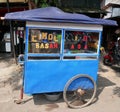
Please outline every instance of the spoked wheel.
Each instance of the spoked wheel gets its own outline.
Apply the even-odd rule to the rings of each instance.
[[[92,78],[90,76],[86,75],[77,75],[75,76],[69,80],[66,84],[63,92],[63,96],[64,100],[69,107],[74,108],[81,108],[86,106],[90,104],[93,100],[96,94],[96,84]]]

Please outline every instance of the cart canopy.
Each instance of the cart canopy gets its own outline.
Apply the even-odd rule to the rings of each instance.
[[[48,7],[46,8],[40,8],[31,10],[23,11],[18,12],[8,13],[5,15],[5,19],[12,20],[30,21],[45,22],[60,22],[65,23],[63,22],[68,23],[76,23],[91,24],[109,25],[117,25],[116,21],[111,20],[99,19],[95,18],[91,18],[85,15],[81,14],[73,13],[69,13],[65,12],[60,9],[56,7]]]

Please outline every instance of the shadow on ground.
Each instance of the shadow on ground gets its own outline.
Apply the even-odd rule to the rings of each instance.
[[[99,96],[99,95],[103,90],[105,87],[117,85],[106,78],[99,75],[98,76],[98,87],[97,96]],[[120,66],[114,65],[112,66],[107,66],[111,69],[114,70],[115,73],[118,78],[120,77]],[[119,98],[120,96],[120,87],[116,86],[115,88],[114,86],[113,93],[113,94],[118,96]],[[108,72],[109,70],[104,68],[100,62],[99,68],[99,72]]]
[[[120,66],[111,66],[111,67],[116,73],[116,75],[119,79],[120,77]],[[120,87],[119,86],[115,86],[117,87],[114,87],[113,92],[113,94],[118,96],[119,98],[120,96]]]
[[[113,94],[118,96],[119,98],[120,96],[120,86],[119,88],[118,86],[113,89]]]
[[[10,70],[8,75],[4,78],[5,79],[0,82],[1,83],[3,83],[2,86],[6,86],[7,85],[11,86],[12,90],[18,90],[22,87],[21,86],[20,82],[22,78],[22,68],[19,66],[15,64],[15,60],[13,58],[10,53],[0,53],[0,65],[1,69],[4,69],[5,67],[5,70]],[[12,66],[13,68],[12,69],[8,69],[8,68]]]
[[[47,111],[53,111],[55,109],[59,108],[58,102],[59,103],[64,102],[62,95],[63,97],[62,93],[60,97],[57,101],[50,101],[47,99],[46,98],[44,94],[36,94],[38,95],[33,95],[34,104],[37,105],[45,105],[46,112]]]
[[[99,65],[99,72],[105,72],[103,73],[108,72],[108,69],[105,69],[101,63]]]
[[[11,74],[13,75],[8,79],[5,81],[5,83],[11,85],[11,87],[13,91],[16,90],[20,90],[22,86],[22,83],[20,82],[22,79],[22,73],[20,72],[12,72]]]
[[[5,64],[0,66],[1,67],[3,67],[1,68],[12,66],[10,65],[14,63],[14,59],[12,57],[10,53],[0,53],[0,63],[4,64],[3,63]]]
[[[105,65],[106,66],[110,68],[115,71],[117,76],[120,77],[120,66],[116,65],[109,66]],[[108,72],[108,69],[105,69],[103,66],[103,62],[101,61],[99,65],[99,72]]]
[[[108,87],[116,85],[116,84],[111,81],[110,80],[106,78],[101,76],[98,74],[98,79],[97,86],[97,90],[96,97],[98,101],[99,97],[100,93],[101,94],[105,87]]]
[[[112,69],[116,72],[116,76],[120,77],[120,66],[111,66],[111,70]]]

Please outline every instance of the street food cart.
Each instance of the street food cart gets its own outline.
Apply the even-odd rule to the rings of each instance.
[[[75,108],[80,108],[86,106],[91,103],[95,96],[96,92],[97,75],[99,63],[100,46],[102,35],[102,31],[103,25],[116,25],[115,21],[91,18],[87,16],[79,14],[66,13],[59,9],[55,7],[46,7],[48,8],[43,8],[26,11],[12,13],[8,13],[5,17],[6,19],[15,20],[21,20],[26,21],[26,37],[25,42],[24,65],[24,93],[28,94],[47,93],[56,93],[63,92],[63,97],[68,106]]]

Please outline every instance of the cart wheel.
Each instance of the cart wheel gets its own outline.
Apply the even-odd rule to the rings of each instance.
[[[63,96],[64,100],[69,107],[74,108],[81,108],[86,106],[90,104],[93,100],[96,94],[96,84],[95,82],[90,76],[86,75],[77,75],[73,77],[66,83],[63,93]]]

